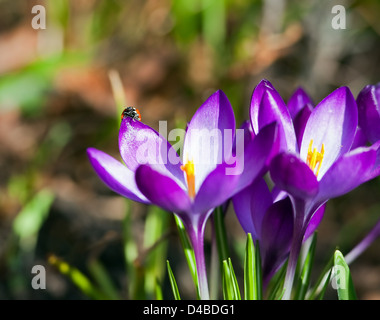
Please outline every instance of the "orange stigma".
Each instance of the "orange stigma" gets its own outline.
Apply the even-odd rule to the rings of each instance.
[[[194,162],[190,160],[191,161],[187,161],[184,165],[181,166],[181,170],[185,172],[186,176],[188,189],[188,193],[190,198],[193,199],[195,198],[195,177]]]
[[[309,145],[306,162],[307,164],[310,168],[315,174],[318,178],[318,173],[319,173],[324,155],[325,149],[324,150],[324,145],[322,142],[321,150],[319,153],[316,148],[312,149],[313,141],[314,140],[311,140]],[[315,172],[315,170],[316,166],[317,168]]]

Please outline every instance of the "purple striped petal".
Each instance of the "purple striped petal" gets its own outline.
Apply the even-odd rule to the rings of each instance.
[[[352,150],[356,148],[366,146],[367,142],[367,136],[365,135],[363,130],[359,127],[358,127],[356,132],[355,135],[355,136],[351,149]]]
[[[251,233],[254,241],[261,239],[261,233],[262,221],[265,214],[270,205],[272,205],[272,197],[264,178],[259,178],[246,188],[234,196],[232,198],[234,209],[241,226],[246,233]]]
[[[312,147],[320,151],[324,143],[324,155],[318,178],[320,180],[331,165],[343,154],[349,151],[352,145],[358,123],[358,114],[356,102],[350,91],[347,87],[343,87],[334,91],[316,106],[310,116],[306,125],[303,136],[300,153],[301,158],[306,162],[310,142],[313,140]]]
[[[177,213],[190,212],[191,206],[191,202],[189,197],[185,190],[180,187],[175,180],[170,177],[164,175],[159,172],[154,170],[148,165],[140,165],[136,171],[136,184],[143,194],[154,204],[168,211]]]
[[[264,278],[271,274],[279,268],[287,256],[288,255],[293,234],[293,228],[294,222],[292,205],[289,198],[286,198],[277,202],[270,206],[265,215],[262,222],[262,237],[260,243],[263,255],[263,274]]]
[[[196,195],[194,200],[193,211],[197,213],[205,213],[211,209],[223,204],[225,202],[235,193],[236,187],[239,181],[240,177],[238,174],[228,174],[229,170],[229,166],[224,163],[219,165],[205,178]]]
[[[87,152],[90,162],[100,179],[113,191],[125,197],[138,202],[149,203],[149,201],[140,191],[137,187],[135,180],[135,173],[129,169],[124,165],[109,155],[101,151],[94,148],[88,148]]]
[[[312,107],[313,105],[313,101],[303,88],[299,87],[295,91],[290,98],[287,105],[291,116],[293,120],[294,120],[298,113],[309,103]]]
[[[176,180],[180,185],[185,185],[184,179],[184,175],[180,167],[181,166],[180,159],[168,141],[152,128],[141,122],[126,116],[121,123],[119,133],[119,147],[121,156],[127,167],[133,171],[135,171],[140,164],[148,164],[156,170],[165,175],[170,176]]]
[[[380,139],[380,83],[376,85],[368,85],[362,89],[357,98],[357,101],[359,113],[359,124],[362,129],[370,142],[373,143]]]
[[[238,155],[236,161],[242,163],[241,168],[245,169],[241,173],[238,186],[237,185],[235,193],[248,186],[257,177],[264,174],[267,170],[267,166],[270,162],[273,156],[278,153],[278,144],[276,144],[276,138],[278,126],[277,123],[273,123],[263,128],[254,139],[245,145],[243,155]]]
[[[281,189],[298,199],[310,199],[318,193],[318,182],[315,175],[305,162],[304,162],[295,155],[285,153],[281,153],[272,160],[270,167],[270,176],[279,189]]]
[[[294,123],[295,132],[296,134],[298,147],[301,148],[302,140],[306,124],[313,110],[313,108],[311,104],[306,104],[303,109],[301,109],[295,117],[293,121]]]
[[[298,150],[295,133],[291,117],[287,107],[279,94],[268,80],[262,80],[255,89],[252,95],[250,109],[250,118],[254,133],[257,134],[265,126],[275,121],[279,123],[279,137],[282,151],[287,151],[294,152]]]
[[[324,204],[318,209],[316,211],[312,216],[308,224],[305,233],[303,242],[304,241],[305,241],[316,231],[318,227],[321,222],[325,212],[326,204]]]
[[[222,163],[226,156],[230,157],[232,150],[235,132],[235,119],[232,107],[226,95],[220,90],[209,97],[195,113],[188,126],[184,141],[183,154],[183,162],[189,161],[193,161],[196,175],[196,182],[195,190],[198,191],[201,185],[210,172],[214,170],[218,164]],[[226,145],[225,149],[222,145]]]
[[[340,157],[330,168],[319,182],[319,192],[315,201],[317,204],[322,203],[326,200],[340,196],[354,189],[364,182],[373,169],[376,159],[376,151],[369,147],[367,148],[361,147],[363,148],[358,148]]]
[[[366,148],[376,152],[376,158],[375,163],[372,170],[365,176],[363,176],[363,183],[373,179],[379,176],[380,174],[380,140],[371,146]]]
[[[251,209],[250,202],[251,204],[251,199],[253,194],[251,188],[252,190],[252,185],[244,189],[239,192],[232,197],[232,201],[235,213],[241,226],[245,233],[251,233],[254,240],[258,239],[257,233],[252,220]]]

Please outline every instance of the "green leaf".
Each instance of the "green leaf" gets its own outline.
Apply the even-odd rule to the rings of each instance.
[[[251,233],[248,233],[247,236],[244,263],[244,294],[245,300],[253,300],[255,295],[255,285],[256,281],[255,276],[255,253],[253,241]]]
[[[133,224],[131,206],[131,200],[126,199],[127,208],[123,222],[123,249],[126,269],[127,279],[127,286],[129,298],[133,300],[141,300],[146,299],[145,290],[144,291],[145,285],[144,283],[145,279],[144,267],[139,263],[135,263],[137,262],[138,254],[137,245],[132,233]]]
[[[169,278],[170,283],[171,287],[175,300],[181,300],[178,288],[174,275],[170,266],[170,264],[168,260],[167,261],[167,267]]]
[[[307,252],[306,258],[305,259],[303,265],[298,283],[297,290],[296,288],[295,300],[304,300],[310,283],[310,277],[313,264],[314,257],[317,239],[316,233],[314,233],[313,237],[312,237],[310,246]]]
[[[157,278],[155,284],[155,299],[158,300],[163,300],[163,295],[162,288],[160,283]]]
[[[352,279],[349,268],[342,254],[339,250],[336,250],[334,256],[334,265],[332,274],[333,276],[332,282],[333,287],[337,290],[339,300],[357,300],[357,298]]]
[[[145,223],[144,238],[144,251],[139,258],[143,260],[145,281],[145,290],[148,297],[154,296],[157,279],[162,280],[165,274],[165,260],[161,258],[166,256],[168,244],[166,231],[168,230],[171,215],[167,212],[155,206],[150,206]]]
[[[262,266],[260,248],[259,243],[260,242],[256,241],[255,252],[255,258],[254,279],[255,279],[254,286],[255,290],[254,291],[254,300],[262,300],[262,295],[263,297],[262,290]]]
[[[325,292],[326,292],[328,285],[330,282],[332,271],[332,269],[330,269],[330,270],[325,276],[325,282],[323,286],[319,295],[318,301],[319,300],[323,300]]]
[[[49,264],[55,267],[62,274],[68,277],[72,282],[76,286],[87,296],[93,299],[100,300],[104,300],[109,298],[95,287],[92,283],[81,271],[59,258],[53,255],[51,255],[48,259]]]
[[[285,291],[283,287],[284,285],[285,278],[287,267],[287,262],[285,262],[283,266],[281,268],[272,278],[268,290],[269,294],[268,295],[268,300],[280,300]]]
[[[234,298],[234,292],[232,283],[231,278],[230,269],[227,261],[225,259],[223,262],[222,275],[223,273],[223,294],[224,300],[233,300]]]
[[[224,213],[221,207],[217,207],[214,212],[213,217],[215,232],[216,239],[218,250],[218,251],[221,261],[226,260],[230,256],[228,247],[227,234],[224,221]]]
[[[223,263],[223,295],[225,300],[241,300],[241,297],[239,288],[235,273],[232,264],[230,257],[228,260],[224,260]]]
[[[13,225],[13,230],[16,235],[19,236],[21,244],[25,250],[32,250],[33,248],[39,231],[47,217],[51,206],[54,200],[54,195],[50,190],[44,189],[39,192],[27,203],[14,220]]]
[[[192,247],[186,231],[182,221],[181,220],[178,216],[174,214],[175,221],[179,232],[180,239],[184,252],[191,274],[193,281],[195,285],[198,297],[199,298],[200,297],[199,290],[197,271],[194,251]]]
[[[114,300],[120,300],[120,297],[116,288],[109,274],[101,263],[97,260],[93,260],[89,263],[88,268],[92,276],[97,284],[101,290],[109,299]]]
[[[232,263],[230,258],[228,258],[228,263],[231,273],[231,278],[234,290],[236,300],[241,300],[241,296],[239,287],[235,272],[234,271],[234,267],[233,269]]]
[[[308,300],[312,300],[317,299],[318,295],[320,295],[322,290],[326,290],[326,280],[327,276],[329,279],[329,274],[331,273],[331,269],[333,265],[334,256],[331,256],[322,271],[311,291],[307,294],[307,298]],[[329,281],[328,279],[327,282]]]

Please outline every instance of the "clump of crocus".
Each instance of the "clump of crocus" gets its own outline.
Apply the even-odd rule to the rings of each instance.
[[[313,108],[304,125],[302,136],[297,137],[301,140],[297,142],[297,140],[292,119],[288,109],[273,86],[265,79],[257,87],[253,93],[251,105],[251,122],[255,133],[259,132],[261,126],[269,121],[275,120],[279,123],[280,143],[280,152],[274,156],[270,164],[270,175],[277,188],[287,192],[293,204],[294,216],[294,229],[286,277],[284,286],[285,290],[284,299],[289,299],[292,287],[297,261],[306,230],[316,211],[330,199],[345,194],[369,179],[374,177],[377,146],[356,148],[351,151],[355,138],[358,126],[358,112],[356,102],[349,89],[345,87],[339,88],[329,95]]]
[[[249,144],[239,140],[244,146],[243,152],[234,152],[231,139],[235,139],[235,119],[232,107],[224,93],[219,90],[208,98],[196,112],[188,125],[184,140],[182,160],[167,140],[150,127],[133,117],[125,116],[122,120],[119,133],[119,150],[125,165],[100,151],[93,148],[88,149],[88,155],[93,166],[98,175],[111,189],[125,197],[138,201],[156,205],[177,215],[182,221],[189,235],[194,251],[198,276],[200,296],[203,300],[209,298],[204,250],[204,231],[207,219],[216,207],[224,203],[235,194],[247,186],[262,173],[272,148],[277,126],[273,123],[262,128],[261,132]]]

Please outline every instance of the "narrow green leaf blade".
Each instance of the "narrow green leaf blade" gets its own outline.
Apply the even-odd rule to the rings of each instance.
[[[285,262],[281,268],[272,278],[269,285],[268,292],[268,300],[280,300],[285,291],[284,290],[283,286],[284,286],[285,277],[287,268],[287,262]]]
[[[216,240],[219,254],[220,258],[221,261],[226,260],[230,256],[228,247],[227,234],[225,226],[224,215],[223,211],[221,207],[217,207],[214,212],[213,216],[215,231]]]
[[[259,243],[260,242],[256,241],[255,252],[255,260],[254,277],[255,281],[254,300],[262,300],[263,293],[262,288],[262,268],[261,255]]]
[[[14,220],[13,225],[13,229],[16,234],[22,239],[30,240],[30,237],[35,237],[39,231],[47,217],[51,206],[55,197],[51,191],[47,189],[44,189],[40,191],[27,203]]]
[[[254,286],[255,280],[254,276],[255,270],[255,251],[252,236],[249,232],[247,235],[244,264],[244,294],[245,300],[253,300],[254,298],[254,292],[255,284]]]
[[[162,288],[160,283],[157,278],[155,284],[155,299],[158,300],[163,300],[163,295]]]
[[[180,239],[184,252],[191,274],[193,281],[195,285],[198,297],[199,298],[200,297],[199,290],[197,271],[194,251],[192,247],[186,231],[182,221],[181,220],[177,215],[174,215],[175,220],[179,233]]]
[[[320,295],[322,290],[325,290],[326,285],[326,278],[328,277],[329,279],[332,267],[333,267],[333,262],[334,258],[333,255],[332,255],[326,264],[319,276],[315,284],[310,292],[311,293],[308,293],[306,298],[309,300],[315,300]],[[330,281],[328,280],[327,280],[328,283]]]
[[[97,260],[90,260],[92,261],[88,264],[88,268],[92,276],[95,280],[97,284],[102,291],[109,299],[114,300],[120,300],[120,297],[114,283],[113,282],[109,274],[101,263]]]
[[[231,279],[232,284],[234,292],[234,296],[235,300],[241,300],[241,296],[239,287],[235,272],[234,273],[234,268],[233,268],[231,259],[229,257],[228,260],[228,264],[230,269]]]
[[[330,269],[330,270],[325,276],[325,282],[323,286],[319,295],[318,300],[323,300],[325,292],[326,292],[328,285],[330,282],[332,271],[332,269]]]
[[[49,264],[55,267],[62,274],[68,277],[76,287],[77,287],[88,297],[98,300],[103,300],[110,298],[103,293],[96,287],[93,284],[88,277],[83,274],[79,269],[70,265],[65,261],[51,254],[48,259]]]
[[[223,263],[222,274],[223,272],[223,296],[225,300],[234,300],[234,291],[231,278],[231,273],[227,260],[224,260]]]
[[[357,300],[357,298],[349,268],[346,262],[342,253],[338,250],[336,250],[334,256],[333,280],[333,286],[337,291],[339,300]]]
[[[175,300],[181,300],[178,288],[177,283],[176,281],[168,260],[167,261],[167,267],[169,279],[171,287]]]
[[[308,249],[308,251],[303,265],[298,283],[298,286],[296,291],[295,300],[304,300],[310,283],[310,277],[313,264],[316,245],[317,239],[316,233],[314,233],[313,237],[312,237],[310,246]]]

